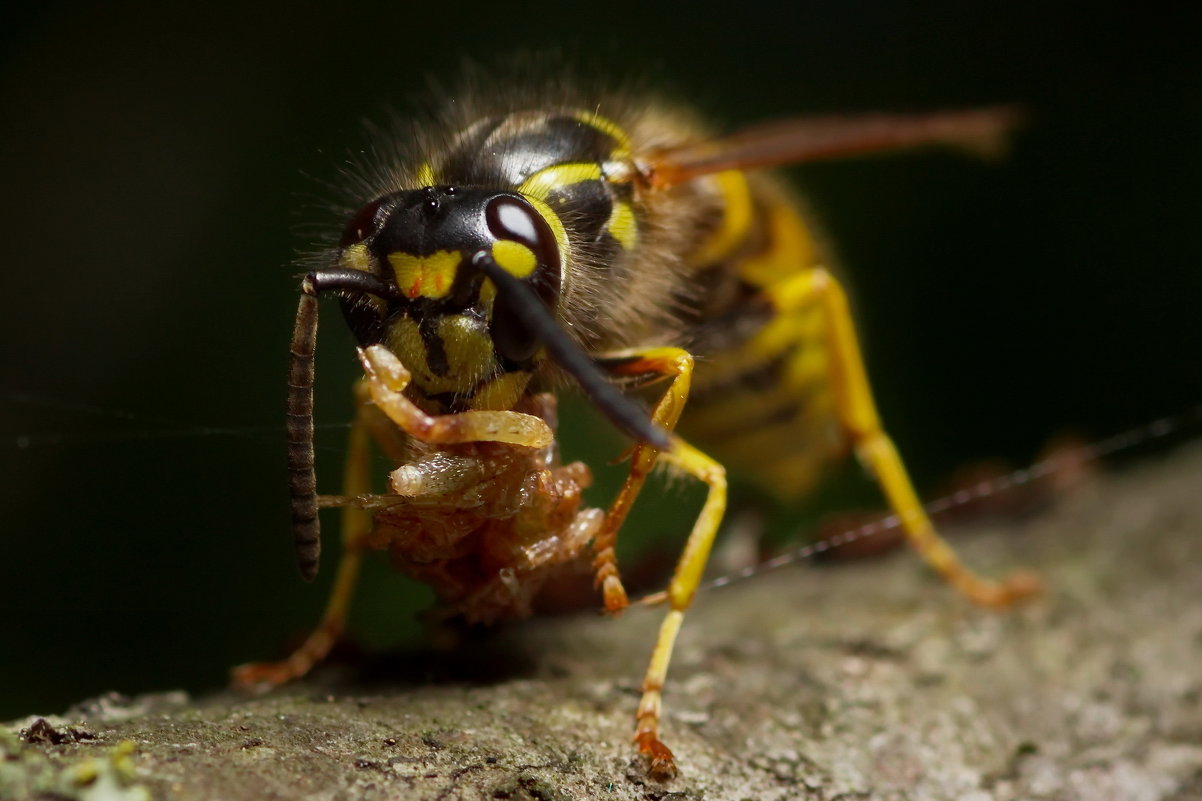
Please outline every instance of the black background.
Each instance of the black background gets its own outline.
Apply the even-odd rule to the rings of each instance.
[[[455,74],[463,60],[555,48],[599,73],[632,74],[698,106],[722,129],[796,113],[950,108],[1020,102],[1033,118],[1007,159],[993,165],[941,153],[813,166],[793,172],[824,219],[849,273],[881,409],[922,489],[967,460],[998,456],[1027,461],[1051,435],[1069,429],[1099,437],[1202,400],[1202,277],[1198,229],[1202,128],[1196,21],[1118,3],[989,4],[941,0],[927,3],[685,4],[528,7],[495,3],[240,3],[170,11],[142,2],[40,4],[0,21],[0,221],[4,262],[0,562],[0,718],[54,711],[98,691],[217,687],[232,663],[269,656],[316,618],[331,571],[314,588],[297,581],[289,547],[280,426],[287,341],[295,306],[294,252],[306,243],[297,226],[324,219],[308,208],[361,133],[361,120],[404,105],[428,75]],[[320,484],[337,487],[341,424],[348,419],[352,354],[335,315],[328,316],[319,356],[318,421],[333,426],[322,438]],[[397,641],[420,605],[375,569],[355,610],[369,646]],[[579,424],[564,431],[569,456],[589,438]],[[252,428],[237,437],[215,429]]]

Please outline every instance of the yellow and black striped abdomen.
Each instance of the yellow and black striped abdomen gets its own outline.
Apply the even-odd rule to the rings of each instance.
[[[721,287],[702,300],[702,314],[693,322],[691,341],[697,359],[693,390],[680,428],[736,473],[751,478],[785,498],[800,496],[812,487],[826,461],[843,451],[843,440],[836,421],[829,369],[830,357],[822,309],[788,291],[810,269],[830,266],[814,227],[801,205],[770,179],[730,173],[721,182],[728,218],[745,221],[737,230],[726,227],[717,260],[698,268],[697,279],[704,286]]]

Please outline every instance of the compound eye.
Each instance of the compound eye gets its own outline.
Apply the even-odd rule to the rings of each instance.
[[[558,301],[561,279],[560,273],[561,265],[559,249],[553,233],[544,218],[525,200],[512,196],[499,196],[489,202],[484,213],[490,233],[501,242],[514,242],[522,246],[528,260],[533,253],[535,263],[531,271],[515,270],[499,258],[500,267],[516,274],[529,285],[549,309],[554,309]],[[494,303],[491,324],[492,339],[499,354],[520,364],[531,358],[537,350],[540,341],[519,310],[504,293],[499,293]]]
[[[485,210],[486,222],[491,233],[499,239],[515,241],[530,249],[534,253],[537,263],[554,274],[557,281],[561,266],[558,245],[553,233],[545,220],[530,204],[519,198],[511,196],[499,196],[490,201]]]
[[[382,197],[369,203],[358,210],[345,227],[340,242],[340,247],[345,248],[363,241],[377,230],[380,216],[386,198]]]

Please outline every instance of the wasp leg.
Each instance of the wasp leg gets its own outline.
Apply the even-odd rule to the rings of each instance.
[[[358,352],[367,377],[367,384],[371,398],[379,409],[407,434],[425,443],[442,444],[477,442],[500,442],[530,447],[547,447],[553,440],[553,432],[545,421],[533,415],[510,411],[467,411],[454,414],[428,415],[402,394],[412,377],[396,356],[382,346],[376,345]]]
[[[329,600],[319,625],[287,659],[277,662],[253,663],[236,667],[233,672],[233,684],[244,687],[276,686],[305,675],[315,664],[326,656],[342,632],[358,575],[365,542],[373,524],[370,511],[347,504],[340,504],[342,509],[343,552]],[[370,494],[370,440],[376,428],[371,419],[376,412],[369,406],[366,385],[360,381],[355,387],[357,413],[350,432],[344,476],[344,498],[354,498]]]
[[[962,594],[978,604],[1000,607],[1037,592],[1040,586],[1038,578],[1030,572],[1017,572],[998,582],[982,578],[961,562],[952,549],[936,532],[917,497],[896,448],[882,427],[874,403],[844,291],[835,278],[825,269],[816,267],[768,291],[779,309],[794,309],[817,302],[825,318],[824,333],[832,356],[830,369],[837,414],[861,461],[875,476],[910,543],[930,566]]]
[[[661,453],[645,443],[638,443],[633,449],[631,471],[595,539],[597,577],[604,587],[607,610],[614,611],[615,593],[622,609],[627,599],[619,581],[613,550],[618,530],[659,457],[708,485],[707,498],[696,520],[666,593],[670,608],[661,627],[642,685],[642,694],[636,715],[635,741],[640,751],[651,759],[651,773],[662,778],[675,774],[675,762],[671,750],[659,740],[662,692],[674,644],[686,611],[699,585],[726,506],[726,472],[721,465],[680,438],[672,436],[672,449]],[[672,377],[671,384],[653,410],[652,419],[670,432],[676,425],[687,401],[693,373],[693,357],[683,349],[666,347],[606,355],[598,362],[615,375],[638,376],[652,374]]]
[[[606,611],[614,615],[628,606],[628,598],[618,571],[615,549],[617,534],[657,460],[659,452],[646,443],[637,443],[631,451],[631,469],[618,495],[607,512],[601,529],[594,540],[594,565],[596,585],[602,589]],[[679,348],[664,347],[642,350],[633,350],[607,354],[598,359],[598,364],[612,374],[620,376],[642,376],[650,374],[672,378],[672,382],[653,410],[651,419],[669,432],[674,429],[684,408],[690,390],[693,360],[689,353]]]
[[[718,462],[674,436],[672,450],[663,453],[662,458],[706,483],[709,489],[706,500],[689,536],[667,591],[670,608],[661,626],[653,653],[642,684],[642,694],[636,715],[635,741],[640,751],[651,758],[651,774],[661,777],[671,777],[676,771],[673,753],[659,739],[659,726],[662,702],[661,695],[675,641],[686,610],[690,605],[702,578],[707,560],[726,506],[727,489],[725,469]]]
[[[366,377],[355,385],[357,412],[351,431],[344,482],[344,494],[323,504],[343,507],[343,557],[320,625],[290,657],[280,662],[247,664],[234,670],[234,684],[242,686],[278,685],[306,674],[314,664],[326,656],[343,629],[372,523],[372,508],[362,502],[370,499],[370,441],[374,438],[385,453],[399,461],[405,457],[404,444],[396,429],[425,442],[442,444],[483,441],[492,441],[544,448],[553,441],[553,433],[545,421],[532,415],[502,411],[473,411],[432,417],[424,412],[402,395],[411,375],[391,352],[378,345],[359,352]]]

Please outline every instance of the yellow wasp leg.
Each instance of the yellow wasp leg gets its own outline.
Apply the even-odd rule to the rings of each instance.
[[[402,394],[412,376],[395,355],[382,346],[376,345],[358,352],[367,377],[367,386],[375,406],[405,432],[416,439],[433,444],[445,444],[475,442],[500,442],[531,447],[546,447],[553,441],[553,432],[544,420],[533,415],[510,411],[467,411],[454,414],[428,415]]]
[[[594,564],[596,584],[601,587],[606,611],[612,614],[619,612],[628,605],[628,598],[619,576],[615,549],[617,534],[657,460],[660,453],[646,443],[637,443],[631,453],[631,470],[605,517],[602,527],[594,539]],[[636,376],[655,374],[672,377],[672,383],[651,412],[653,421],[669,432],[674,429],[684,408],[690,390],[693,359],[689,353],[679,348],[664,347],[641,350],[623,351],[604,355],[598,359],[599,365],[616,376]]]
[[[961,562],[952,549],[935,531],[912,486],[896,448],[882,427],[875,407],[845,294],[837,280],[825,269],[815,267],[768,291],[779,310],[794,310],[811,303],[819,304],[825,319],[825,334],[831,355],[831,374],[837,413],[853,444],[861,461],[876,477],[908,540],[926,562],[960,592],[976,603],[996,607],[1008,605],[1039,590],[1039,579],[1030,572],[1017,572],[998,582],[982,578]]]
[[[709,489],[706,500],[689,536],[667,591],[670,608],[661,626],[654,650],[642,684],[642,696],[637,710],[635,739],[640,751],[650,757],[652,773],[663,776],[675,774],[674,758],[670,749],[660,741],[658,731],[661,712],[661,695],[676,637],[681,625],[685,611],[691,603],[700,582],[726,506],[727,490],[725,470],[720,464],[677,437],[673,437],[673,449],[662,454],[662,458],[706,483]]]
[[[619,610],[627,601],[618,577],[613,551],[617,532],[655,463],[659,457],[708,485],[706,500],[695,522],[666,593],[670,608],[661,626],[655,647],[642,684],[642,696],[637,710],[635,739],[640,751],[650,757],[652,773],[663,776],[675,773],[673,752],[659,740],[662,692],[674,644],[685,613],[698,587],[726,506],[727,488],[725,470],[721,465],[677,436],[672,436],[672,449],[661,453],[645,443],[638,443],[633,450],[631,472],[606,516],[603,529],[596,537],[598,579],[603,584],[607,609],[616,611],[612,604],[616,593],[620,600]],[[601,366],[618,375],[658,374],[672,377],[672,382],[652,412],[652,420],[669,431],[675,427],[686,404],[692,379],[693,357],[682,349],[665,347],[607,355],[599,360]]]
[[[358,575],[366,538],[371,531],[372,519],[369,511],[347,505],[342,508],[342,529],[343,553],[330,597],[319,625],[287,659],[278,662],[252,663],[234,668],[233,679],[235,685],[246,687],[279,685],[302,676],[327,655],[342,632]],[[350,431],[344,477],[344,496],[351,498],[370,494],[371,482],[370,442],[373,428],[371,417],[375,412],[369,405],[366,383],[360,382],[355,385],[357,413]]]

